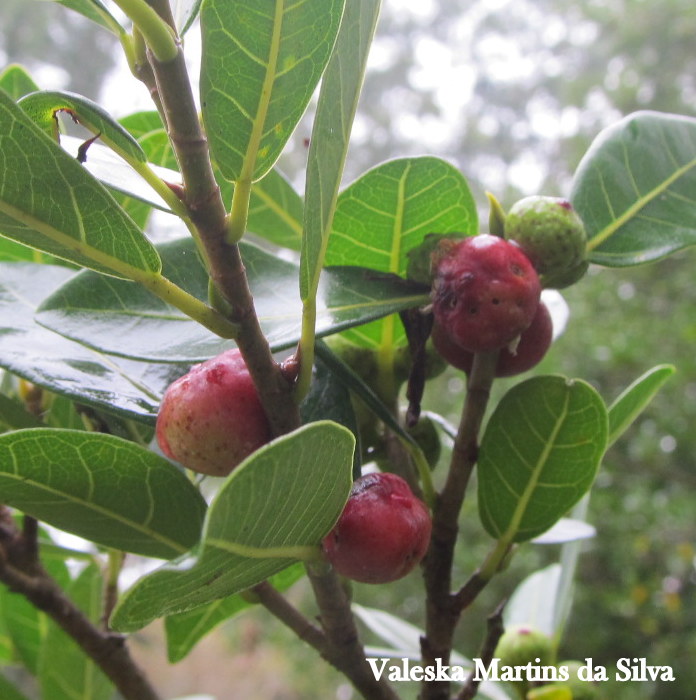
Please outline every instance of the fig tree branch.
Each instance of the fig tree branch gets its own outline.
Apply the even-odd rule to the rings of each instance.
[[[260,328],[241,255],[238,246],[227,242],[228,217],[213,171],[206,137],[200,123],[183,54],[180,48],[172,60],[160,61],[150,52],[149,56],[170,140],[178,161],[184,187],[183,200],[198,234],[198,242],[212,281],[219,295],[225,302],[223,311],[231,321],[240,327],[236,341],[257,387],[275,435],[285,434],[300,425],[298,409],[293,397],[291,384],[286,380],[272,356],[269,345]],[[173,27],[170,5],[164,0],[150,0],[150,5]]]
[[[138,666],[133,662],[123,637],[97,627],[86,616],[65,594],[43,567],[37,555],[36,542],[34,535],[35,522],[32,518],[25,521],[25,527],[22,532],[17,528],[7,508],[0,506],[0,580],[12,592],[23,596],[37,608],[45,613],[69,635],[114,684],[125,700],[159,700],[158,695]]]
[[[454,632],[462,610],[461,598],[452,593],[452,573],[455,547],[458,535],[458,520],[468,484],[477,460],[479,432],[487,406],[494,377],[498,352],[475,354],[467,388],[467,393],[446,482],[435,500],[433,511],[433,530],[430,547],[424,562],[424,575],[426,591],[426,635],[420,640],[424,665],[435,665],[439,658],[443,664],[448,664],[453,642]],[[449,683],[445,681],[424,682],[420,700],[444,700],[449,697]],[[474,593],[469,602],[479,593],[478,579],[472,577],[472,586],[467,593]]]
[[[487,619],[487,633],[478,656],[483,666],[487,668],[490,665],[495,653],[496,648],[500,639],[504,632],[503,619],[503,612],[506,601],[502,602]],[[477,678],[476,670],[473,669],[460,693],[456,696],[456,700],[471,700],[476,696],[480,682]]]

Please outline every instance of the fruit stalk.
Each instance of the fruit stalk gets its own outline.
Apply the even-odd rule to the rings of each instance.
[[[477,460],[479,431],[486,410],[495,373],[498,351],[475,354],[460,423],[445,484],[435,500],[433,515],[433,532],[429,551],[425,558],[424,573],[426,592],[426,636],[420,641],[424,665],[435,665],[439,658],[443,664],[448,664],[452,647],[454,631],[462,611],[457,595],[451,592],[454,551],[458,535],[458,518],[470,478]],[[449,697],[449,683],[444,681],[434,681],[423,685],[420,700],[444,700]]]

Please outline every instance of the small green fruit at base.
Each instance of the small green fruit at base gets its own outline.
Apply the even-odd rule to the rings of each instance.
[[[226,476],[243,460],[271,439],[271,430],[257,391],[239,350],[235,348],[195,366],[168,387],[161,403],[156,426],[157,441],[164,454],[189,469],[212,476]]]
[[[579,670],[586,665],[578,660],[571,660],[569,661],[563,661],[556,665],[560,667],[567,667],[569,675],[569,680],[564,683],[571,691],[573,700],[599,700],[600,694],[598,687],[594,682],[581,680],[578,674]]]
[[[523,199],[514,204],[507,215],[505,223],[505,236],[507,240],[515,241],[529,258],[537,271],[545,288],[564,288],[577,281],[583,276],[587,268],[586,255],[587,238],[583,222],[570,203],[566,199],[544,196],[531,196]]]
[[[339,574],[355,581],[374,584],[391,582],[401,578],[413,570],[426,553],[429,544],[432,525],[430,514],[424,503],[415,497],[407,483],[400,477],[391,473],[371,473],[358,478],[354,483],[348,500],[338,521],[332,530],[323,540],[323,549],[328,559]]]
[[[456,344],[472,352],[483,352],[501,349],[520,335],[532,322],[539,303],[541,288],[538,276],[531,263],[519,246],[496,236],[481,234],[456,242],[443,240],[433,256],[434,278],[432,296],[435,323],[446,329]]]
[[[531,662],[536,665],[553,665],[555,653],[552,640],[545,634],[529,625],[517,625],[507,628],[499,641],[493,657],[499,658],[502,665],[521,666]]]

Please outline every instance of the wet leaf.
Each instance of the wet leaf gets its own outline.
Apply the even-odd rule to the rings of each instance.
[[[696,242],[696,118],[644,111],[633,114],[602,132],[593,143],[578,167],[573,183],[571,199],[587,228],[589,258],[591,262],[612,267],[635,265],[658,259]]]
[[[80,402],[128,418],[154,423],[161,396],[168,385],[187,371],[189,365],[147,363],[107,356],[63,337],[37,324],[34,320],[35,309],[44,297],[49,295],[76,273],[64,267],[27,263],[0,263],[0,367],[42,387]]]
[[[324,70],[336,37],[343,9],[344,0],[306,0],[300,3],[281,0],[259,4],[258,0],[205,0],[200,13],[203,43],[201,75],[201,98],[203,118],[213,157],[225,178],[231,181],[253,182],[261,178],[274,164],[305,109]]]
[[[31,120],[6,94],[0,91],[0,150],[3,154],[5,167],[0,174],[0,231],[3,235],[45,252],[89,268],[130,279],[155,277],[160,268],[160,261],[154,248],[106,190],[57,144],[38,127]]]
[[[166,565],[139,580],[120,600],[111,619],[112,626],[121,631],[137,630],[160,616],[185,611],[245,590],[277,573],[296,561],[318,554],[319,541],[331,528],[342,510],[351,488],[354,437],[344,428],[328,421],[309,424],[264,446],[244,461],[226,480],[210,506],[200,547],[188,556]]]
[[[36,428],[0,434],[0,486],[3,502],[50,525],[109,547],[153,557],[172,558],[192,547],[198,540],[206,508],[205,501],[183,473],[164,458],[134,443],[109,435],[83,431]]]
[[[161,301],[141,287],[93,273],[82,272],[44,302],[37,316],[41,323],[70,338],[105,352],[153,361],[188,362],[202,361],[230,347],[230,343],[213,334],[179,311]],[[324,335],[420,304],[427,300],[421,289],[402,280],[355,267],[327,269],[320,284],[317,334]],[[300,335],[302,307],[297,286],[298,267],[252,245],[243,243],[241,249],[262,328],[274,350],[291,347],[297,343]],[[202,301],[207,299],[208,278],[190,237],[160,246],[165,275],[171,280]]]
[[[590,385],[580,380],[571,380],[558,376],[537,376],[517,384],[504,395],[491,416],[481,442],[477,472],[480,517],[487,532],[493,537],[508,543],[525,541],[541,535],[559,520],[590,489],[607,445],[608,419],[604,401]]]

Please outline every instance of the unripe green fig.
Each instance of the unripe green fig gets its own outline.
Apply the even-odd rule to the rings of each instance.
[[[584,274],[587,268],[586,254],[587,238],[583,222],[568,200],[560,198],[544,196],[531,196],[520,200],[512,206],[506,217],[505,224],[505,237],[519,245],[535,267],[544,288],[564,288],[579,280]]]
[[[571,690],[573,700],[599,700],[600,694],[598,687],[595,682],[582,680],[578,674],[579,670],[586,665],[578,660],[561,661],[558,666],[568,668],[569,678],[564,684]]]
[[[501,666],[525,666],[530,663],[533,667],[541,666],[551,666],[554,662],[555,652],[553,641],[545,634],[529,625],[515,625],[507,628],[499,641],[493,656],[500,659]],[[531,684],[526,680],[521,680],[514,683],[521,697],[525,696]]]
[[[546,634],[529,625],[515,625],[507,628],[499,641],[493,656],[500,659],[501,665],[520,666],[530,663],[537,665],[553,665],[555,653],[553,642]]]

